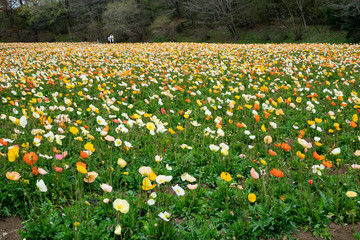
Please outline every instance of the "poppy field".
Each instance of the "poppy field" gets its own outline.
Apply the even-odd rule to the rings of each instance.
[[[49,43],[0,43],[0,167],[0,216],[5,217],[15,214],[21,214],[24,229],[19,232],[22,237],[29,239],[282,239],[291,239],[294,231],[304,228],[312,232],[315,237],[331,238],[327,228],[330,223],[353,224],[360,221],[360,71],[360,46],[347,44],[247,44],[148,43],[136,44]],[[353,231],[354,238],[360,238],[360,232]]]

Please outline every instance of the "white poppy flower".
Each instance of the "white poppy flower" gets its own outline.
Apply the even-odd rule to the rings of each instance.
[[[40,182],[39,180],[37,180],[36,185],[38,189],[42,192],[47,192],[48,189],[47,188],[43,180],[41,178]]]

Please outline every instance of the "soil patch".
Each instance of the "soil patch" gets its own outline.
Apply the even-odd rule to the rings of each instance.
[[[340,169],[336,168],[337,167],[333,167],[330,169],[326,169],[326,173],[329,175],[338,175],[338,174],[340,175],[346,173],[350,172],[349,171],[349,169],[350,165],[348,164],[344,164],[346,165],[342,165]]]
[[[353,228],[352,224],[344,225],[344,226],[333,223],[332,223],[327,227],[329,228],[329,232],[334,240],[350,240],[355,239],[353,236],[354,234],[355,233],[360,232],[360,222],[356,223],[354,229],[355,231],[353,234],[352,229]],[[294,239],[303,240],[321,240],[324,238],[315,238],[311,231],[303,232],[305,231],[299,230],[298,234],[293,234]]]
[[[20,217],[18,216],[14,216],[9,218],[4,218],[0,220],[0,240],[20,240],[21,238],[18,232],[20,228],[21,230],[22,228],[22,221]]]

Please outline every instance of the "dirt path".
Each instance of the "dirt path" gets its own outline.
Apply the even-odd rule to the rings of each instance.
[[[328,228],[333,240],[351,240],[355,239],[353,236],[352,229],[352,225],[350,224],[344,226],[333,223],[331,223]],[[295,234],[292,236],[296,239],[303,240],[321,240],[324,238],[315,238],[311,231],[304,232],[300,230],[298,234]],[[356,223],[355,224],[355,233],[360,232],[360,222]]]
[[[0,222],[0,240],[20,240],[21,238],[18,232],[19,229],[22,229],[22,222],[21,218],[17,216],[13,216],[13,217],[1,219]]]

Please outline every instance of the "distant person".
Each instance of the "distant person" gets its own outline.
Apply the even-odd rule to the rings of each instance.
[[[110,36],[110,43],[114,43],[114,35],[112,33]]]
[[[112,35],[107,35],[107,43],[111,43],[111,39],[110,36]]]

